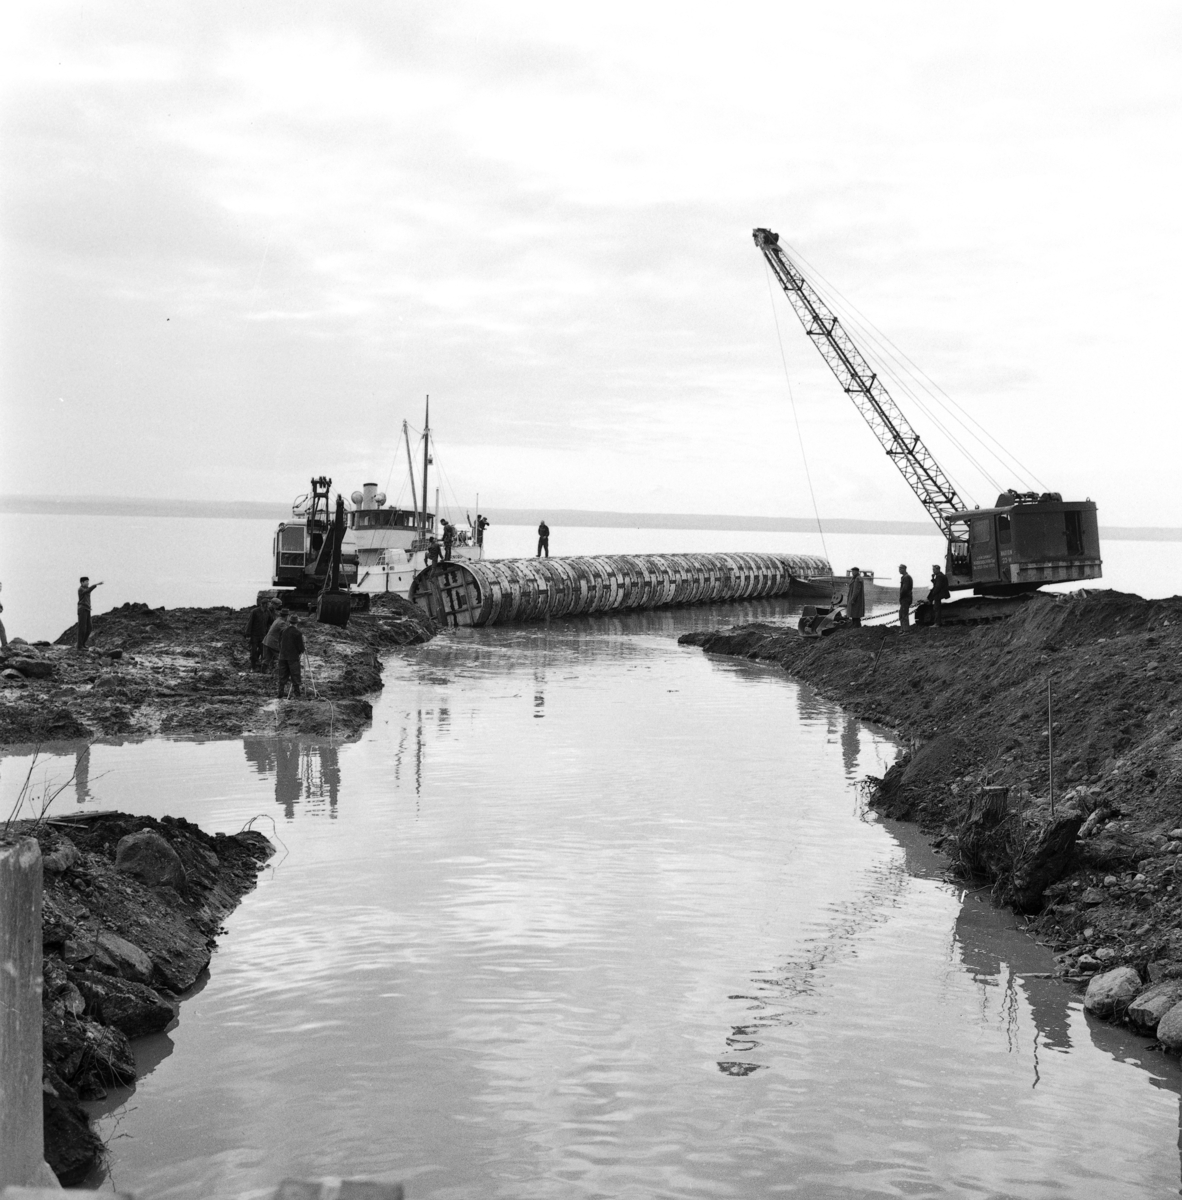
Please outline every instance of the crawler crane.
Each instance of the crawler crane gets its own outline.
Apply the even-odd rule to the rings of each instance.
[[[752,236],[805,329],[844,390],[944,536],[947,548],[945,570],[951,591],[971,591],[985,600],[964,600],[944,606],[944,621],[976,621],[1007,614],[1011,607],[996,598],[1017,597],[1035,591],[1044,584],[1100,578],[1101,564],[1096,504],[1090,500],[1064,501],[1059,494],[1009,490],[999,495],[993,508],[973,508],[966,504],[835,315],[780,246],[777,233],[757,227]],[[931,610],[921,605],[916,616],[923,624],[931,622]]]

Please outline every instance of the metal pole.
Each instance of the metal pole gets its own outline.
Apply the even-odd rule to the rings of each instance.
[[[1054,817],[1055,807],[1053,755],[1054,755],[1053,738],[1053,724],[1052,685],[1049,677],[1047,683],[1047,719],[1048,741],[1048,765],[1050,808],[1052,818]]]

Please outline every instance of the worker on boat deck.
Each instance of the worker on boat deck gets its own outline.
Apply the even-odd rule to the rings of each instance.
[[[544,555],[549,558],[549,540],[550,530],[543,518],[538,527],[538,538],[537,557]]]
[[[452,556],[452,551],[455,540],[456,532],[455,525],[445,520],[443,522],[443,536],[442,540],[444,560],[451,560]]]
[[[305,641],[297,618],[293,614],[284,628],[281,639],[277,672],[278,698],[284,700],[288,679],[291,683],[293,697],[297,698],[301,697],[301,660],[305,650]]]
[[[852,625],[860,627],[865,610],[865,604],[864,585],[859,568],[855,567],[851,568],[850,581],[846,602],[846,615]]]
[[[478,513],[475,527],[476,533],[475,539],[477,547],[483,547],[483,542],[484,531],[490,524],[489,519]]]
[[[265,636],[262,643],[262,659],[263,667],[268,671],[272,669],[278,657],[281,644],[282,635],[286,626],[289,614],[282,610],[276,611],[272,609],[273,619]]]
[[[938,564],[932,564],[931,587],[928,598],[931,603],[933,612],[933,623],[938,626],[942,625],[942,602],[950,597],[950,589],[947,577]]]
[[[245,626],[244,635],[249,641],[250,663],[252,671],[259,671],[264,639],[269,631],[272,621],[272,609],[260,599],[250,611]]]
[[[426,557],[428,566],[433,565],[439,561],[441,557],[441,549],[439,543],[432,535],[429,539],[426,551]]]
[[[92,613],[91,600],[91,594],[102,582],[90,585],[88,576],[81,576],[77,596],[77,647],[79,651],[83,650],[90,635],[92,626],[91,617]]]
[[[899,568],[900,576],[899,599],[899,622],[901,628],[908,628],[910,624],[910,609],[913,599],[913,579],[909,574],[905,564],[900,564]]]

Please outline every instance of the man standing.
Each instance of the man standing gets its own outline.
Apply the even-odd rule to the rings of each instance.
[[[286,626],[288,615],[285,611],[272,609],[272,620],[262,642],[262,662],[264,669],[270,671],[276,663],[281,645],[282,635]]]
[[[442,522],[443,526],[443,556],[444,560],[450,561],[452,557],[452,549],[454,544],[456,532],[455,527],[452,523],[445,520]]]
[[[549,539],[550,531],[547,525],[543,518],[538,527],[538,541],[537,556],[541,557],[544,553],[547,558],[549,557]]]
[[[282,633],[277,674],[278,698],[282,700],[285,696],[287,682],[290,678],[293,698],[301,697],[301,660],[305,650],[305,642],[296,616],[292,615]]]
[[[441,554],[440,546],[434,536],[430,536],[428,542],[426,553],[427,566],[431,566],[435,564],[440,560]]]
[[[913,579],[909,574],[905,564],[900,564],[899,568],[900,574],[899,601],[899,622],[901,628],[908,628],[910,624],[910,609],[913,599]]]
[[[934,624],[938,626],[942,625],[942,602],[950,597],[950,590],[948,580],[945,574],[938,565],[932,564],[931,587],[928,598],[932,605],[933,610]]]
[[[864,586],[859,567],[854,566],[851,570],[851,575],[846,607],[846,614],[852,625],[859,628],[865,611]]]
[[[476,545],[482,548],[483,542],[484,530],[491,524],[487,518],[478,513],[476,524]]]
[[[77,650],[84,650],[91,631],[91,594],[97,587],[102,586],[102,581],[90,586],[88,576],[82,576],[80,580],[77,601]]]
[[[263,643],[271,624],[271,608],[259,599],[248,615],[244,635],[249,640],[251,671],[259,670]]]

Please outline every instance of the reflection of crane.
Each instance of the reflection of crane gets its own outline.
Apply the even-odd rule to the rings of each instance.
[[[971,589],[978,594],[1005,595],[1033,591],[1045,583],[1100,578],[1101,566],[1096,505],[1091,501],[1064,502],[1058,493],[1003,492],[993,508],[972,508],[966,504],[835,315],[780,246],[778,234],[758,227],[752,235],[810,338],[885,450],[944,535],[947,545],[947,573],[951,589]]]

